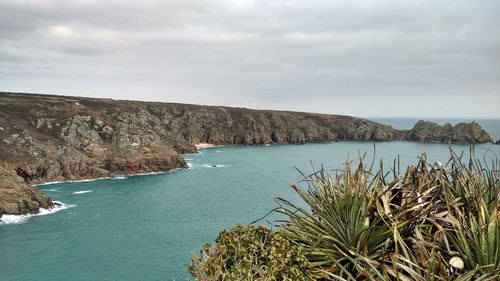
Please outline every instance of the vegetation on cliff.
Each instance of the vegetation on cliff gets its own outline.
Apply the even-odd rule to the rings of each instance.
[[[276,210],[288,219],[278,225],[280,233],[305,256],[308,266],[304,273],[316,280],[494,280],[500,275],[500,177],[498,161],[491,163],[481,162],[473,158],[466,162],[463,157],[453,153],[447,165],[427,163],[425,154],[416,166],[410,166],[402,173],[395,169],[386,174],[381,163],[378,171],[366,166],[362,159],[357,163],[349,162],[343,171],[332,176],[325,169],[303,177],[302,181],[291,187],[297,192],[308,207],[304,208],[281,198],[276,199],[280,205]],[[210,267],[234,258],[226,255],[204,260],[203,267]],[[201,276],[192,271],[197,281],[212,280],[240,280],[214,278],[210,276]],[[217,240],[215,248],[226,248],[226,241]],[[285,280],[261,278],[251,280]],[[286,250],[277,255],[288,255]]]

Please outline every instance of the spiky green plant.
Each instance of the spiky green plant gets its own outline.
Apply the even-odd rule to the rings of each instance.
[[[462,158],[453,153],[450,161],[444,166],[439,163],[432,165],[422,156],[418,165],[408,167],[403,174],[395,173],[389,180],[381,165],[377,173],[372,173],[372,168],[365,165],[362,159],[354,170],[350,161],[344,171],[333,176],[323,170],[304,177],[302,182],[292,186],[308,207],[300,207],[282,198],[277,199],[280,205],[278,211],[289,218],[279,226],[288,238],[302,248],[310,264],[310,272],[319,280],[464,280],[480,278],[486,280],[496,278],[500,272],[499,209],[500,184],[498,178],[497,161],[489,169],[473,158],[468,165],[463,164]]]
[[[205,246],[199,258],[194,258],[190,270],[199,281],[218,280],[299,280],[303,278],[314,280],[403,280],[432,281],[500,280],[500,180],[499,163],[496,159],[489,164],[474,157],[472,152],[469,161],[451,151],[450,160],[444,165],[437,163],[431,165],[423,154],[417,165],[411,165],[402,173],[393,168],[392,173],[384,173],[382,162],[374,173],[373,164],[367,166],[361,157],[358,162],[347,162],[343,171],[332,174],[323,169],[308,175],[303,175],[303,180],[292,187],[304,202],[295,204],[282,198],[276,198],[279,205],[278,212],[285,215],[285,220],[279,221],[279,232],[262,229],[238,227],[228,232],[224,231],[220,234],[215,247]],[[269,258],[269,247],[273,247],[276,238],[281,246],[273,254],[284,263],[277,263],[275,258]],[[259,241],[256,248],[252,246],[255,241]]]
[[[342,175],[337,175],[335,182],[326,171],[322,170],[306,177],[305,181],[308,185],[308,189],[303,189],[296,185],[292,186],[311,210],[299,207],[279,197],[278,200],[284,207],[278,211],[284,214],[291,220],[281,226],[287,237],[302,247],[310,263],[312,271],[317,277],[332,277],[356,279],[362,276],[376,276],[380,278],[385,278],[377,269],[380,265],[380,261],[385,259],[386,249],[392,237],[392,229],[379,217],[373,216],[377,198],[373,193],[377,191],[370,187],[370,173],[364,170],[362,163],[352,174],[350,164],[348,164]],[[381,177],[376,177],[375,184]]]

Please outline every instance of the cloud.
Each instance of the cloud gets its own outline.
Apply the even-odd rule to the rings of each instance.
[[[347,1],[294,0],[278,1],[225,0],[75,1],[64,0],[24,1],[5,0],[0,2],[0,80],[1,90],[22,91],[208,104],[216,104],[371,116],[493,116],[500,117],[500,4],[496,1]]]

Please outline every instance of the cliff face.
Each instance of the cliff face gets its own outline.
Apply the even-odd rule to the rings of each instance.
[[[404,133],[387,126],[354,117],[291,112],[265,111],[236,108],[110,100],[100,99],[15,94],[3,93],[0,97],[0,136],[2,144],[0,154],[2,162],[30,182],[104,177],[122,174],[158,171],[187,166],[180,154],[196,151],[194,144],[203,142],[218,144],[253,144],[321,142],[343,140],[385,141],[403,139]]]
[[[443,142],[449,138],[453,142],[483,142],[492,140],[477,124],[455,126],[451,136],[447,126],[444,130],[426,123],[421,124],[409,131],[402,131],[368,120],[346,116],[223,107],[100,99],[8,93],[0,93],[0,164],[13,171],[30,183],[58,180],[68,180],[103,177],[124,174],[160,171],[186,167],[181,153],[196,152],[195,143],[231,144],[253,144],[326,142],[344,140],[374,141],[411,140],[430,142]]]

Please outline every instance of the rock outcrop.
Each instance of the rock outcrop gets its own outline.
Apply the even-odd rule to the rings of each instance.
[[[103,177],[126,174],[153,172],[187,167],[181,154],[196,151],[195,144],[200,143],[223,144],[256,144],[326,142],[347,140],[378,141],[409,140],[427,142],[444,142],[475,143],[492,141],[477,123],[440,126],[436,124],[420,121],[412,130],[404,131],[364,119],[347,116],[225,107],[115,100],[60,96],[8,93],[0,93],[0,164],[19,176],[27,183],[36,183],[58,180],[71,180]],[[33,208],[19,207],[19,212],[31,212],[36,209],[36,204],[29,203]],[[12,208],[5,211],[14,211],[14,205],[8,205]],[[34,200],[41,206],[43,201]],[[39,194],[33,189],[33,194]]]
[[[493,142],[491,137],[477,122],[465,123],[460,123],[453,126],[448,123],[442,126],[432,122],[420,120],[415,125],[408,133],[408,140],[413,141],[420,142],[443,143],[459,143],[463,144],[478,143]]]
[[[6,169],[0,166],[0,219],[3,214],[19,214],[34,213],[38,212],[39,208],[51,208],[53,204],[50,199],[46,197],[40,192],[28,184],[26,182],[22,177],[18,176],[15,171]]]

